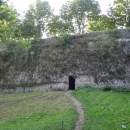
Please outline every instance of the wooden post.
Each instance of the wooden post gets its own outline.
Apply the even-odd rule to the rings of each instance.
[[[64,121],[62,119],[62,130],[64,130]]]

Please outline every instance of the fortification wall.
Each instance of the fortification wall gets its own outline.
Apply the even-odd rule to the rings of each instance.
[[[32,42],[32,46],[25,54],[19,51],[14,53],[8,53],[8,55],[3,55],[4,53],[0,53],[0,93],[24,92],[40,91],[59,90],[65,90],[69,89],[69,76],[73,76],[75,79],[75,88],[81,87],[86,84],[96,87],[100,87],[108,85],[115,87],[125,87],[130,88],[130,30],[128,29],[126,30],[118,30],[105,32],[86,34],[78,36],[71,36],[69,40],[69,44],[65,43],[61,45],[56,43],[57,39],[53,38],[45,40],[35,40]],[[10,61],[11,57],[13,59]],[[8,47],[7,50],[3,51],[8,51]]]

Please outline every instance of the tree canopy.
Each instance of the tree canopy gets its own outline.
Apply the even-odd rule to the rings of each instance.
[[[82,34],[88,32],[96,31],[100,31],[122,27],[124,28],[130,27],[130,1],[126,0],[114,0],[112,4],[109,7],[108,12],[105,16],[105,14],[101,14],[101,11],[99,3],[95,0],[76,0],[68,1],[64,4],[62,6],[60,10],[59,11],[59,15],[55,15],[51,7],[47,1],[37,0],[35,4],[30,4],[28,10],[24,13],[24,17],[21,19],[18,14],[16,10],[11,6],[9,6],[7,1],[5,0],[0,0],[0,43],[5,43],[9,41],[7,40],[18,39],[24,39],[39,38],[49,36],[47,37],[53,36],[57,36],[64,33],[67,34],[67,33],[72,34]]]
[[[43,36],[47,29],[47,25],[50,18],[51,18],[52,12],[51,8],[48,2],[46,1],[37,0],[35,4],[33,5],[32,3],[29,7],[29,8],[25,14],[25,16],[22,22],[20,27],[21,29],[21,33],[24,38],[39,38]]]
[[[88,21],[93,19],[97,19],[100,12],[100,10],[98,2],[94,0],[73,0],[72,2],[68,2],[64,5],[62,7],[60,11],[60,15],[62,20],[63,20],[63,22],[67,24],[68,28],[66,29],[69,29],[72,33],[76,34],[80,34],[85,33],[87,25],[88,25]]]
[[[88,32],[97,31],[102,31],[111,29],[115,29],[116,27],[115,21],[111,18],[106,15],[100,15],[98,19],[99,20],[93,21],[92,20],[89,24],[88,28]]]
[[[14,9],[6,4],[2,4],[0,7],[0,43],[2,43],[6,42],[10,39],[13,39],[14,38],[16,33],[17,33],[17,29],[18,29],[17,27],[18,15],[15,9]]]
[[[112,18],[115,22],[118,27],[130,27],[130,1],[126,0],[114,0],[112,6],[111,4],[108,10],[108,16]]]

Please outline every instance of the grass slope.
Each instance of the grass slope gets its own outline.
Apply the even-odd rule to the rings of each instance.
[[[16,94],[12,94],[0,95],[0,130],[60,130],[61,128],[62,120],[64,120],[64,130],[73,130],[75,126],[77,119],[78,118],[77,113],[73,107],[70,103],[68,99],[64,94],[63,92],[54,92],[36,93],[32,93]]]
[[[121,92],[113,91],[105,92],[100,89],[90,88],[91,87],[86,87],[82,89],[75,90],[72,94],[74,96],[81,102],[82,102],[85,115],[85,122],[82,130],[120,130],[122,129],[122,125],[126,125],[126,129],[130,130],[130,93],[126,92]]]

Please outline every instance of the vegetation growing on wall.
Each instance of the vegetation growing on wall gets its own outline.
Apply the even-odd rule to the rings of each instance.
[[[71,35],[65,32],[61,33],[58,37],[55,38],[57,39],[56,42],[57,45],[63,47],[63,48],[67,48],[70,47],[71,41]]]
[[[101,81],[107,82],[107,79],[111,79],[114,77],[124,80],[126,76],[125,69],[129,61],[129,53],[125,53],[124,49],[126,45],[119,47],[116,40],[118,36],[119,37],[129,38],[129,29],[123,34],[123,30],[119,31],[110,31],[107,29],[112,29],[116,28],[116,25],[125,27],[129,26],[129,8],[125,2],[116,0],[114,3],[115,6],[111,6],[109,11],[109,15],[100,15],[100,8],[98,3],[94,0],[74,0],[71,2],[66,2],[62,7],[58,16],[53,14],[51,7],[48,2],[37,0],[36,3],[30,5],[23,19],[19,19],[19,16],[16,10],[12,7],[8,5],[8,2],[1,1],[0,6],[0,24],[1,22],[0,35],[0,86],[13,86],[15,87],[20,85],[41,84],[49,82],[57,82],[57,79],[69,73],[73,73],[80,72],[80,73],[94,76],[96,82]],[[52,38],[49,42],[40,38],[44,36],[43,34],[46,34],[46,36],[55,36],[55,38]],[[108,30],[107,32],[95,32],[88,34],[82,34],[86,32],[89,26],[89,31],[97,31]],[[104,78],[103,73],[108,73],[107,78]],[[127,10],[127,14],[123,15],[124,10]],[[123,5],[120,11],[119,9],[119,5]],[[120,12],[119,13],[113,12],[114,9]],[[116,20],[119,14],[121,19]],[[127,21],[124,21],[124,18],[127,18]],[[93,27],[93,23],[97,25]],[[101,25],[103,29],[99,29]],[[104,20],[106,24],[104,26]],[[79,35],[73,35],[75,34],[81,34]]]
[[[77,36],[71,36],[67,34],[63,35],[63,37],[59,37],[59,42],[60,46],[56,44],[48,44],[48,39],[40,39],[32,40],[31,42],[27,41],[19,43],[15,42],[10,44],[7,44],[7,48],[1,52],[0,59],[1,60],[0,67],[1,75],[0,73],[1,81],[0,85],[9,86],[32,86],[38,84],[51,83],[56,82],[61,77],[70,73],[76,74],[78,72],[89,75],[95,77],[95,83],[101,82],[105,82],[114,78],[125,80],[126,76],[125,67],[127,67],[128,59],[126,59],[126,55],[122,49],[118,47],[114,33],[115,33],[116,31],[117,35],[121,32],[116,30],[115,32],[104,32],[94,35],[96,37],[91,37],[92,34]],[[106,75],[102,74],[104,73],[109,73]]]

